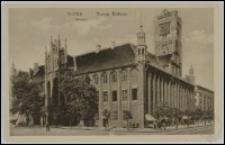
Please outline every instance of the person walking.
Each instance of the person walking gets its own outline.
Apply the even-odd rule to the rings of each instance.
[[[29,116],[27,116],[26,119],[27,126],[29,126]]]
[[[46,123],[46,132],[50,132],[50,124],[48,123]]]

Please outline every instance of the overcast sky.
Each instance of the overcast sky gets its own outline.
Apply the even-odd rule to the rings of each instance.
[[[96,45],[101,45],[103,48],[112,46],[113,40],[118,45],[125,43],[131,43],[136,44],[136,34],[138,31],[140,23],[140,16],[142,13],[142,19],[146,36],[146,42],[148,46],[148,51],[154,53],[153,30],[153,20],[155,16],[161,14],[163,9],[83,9],[43,9],[39,8],[35,9],[14,9],[9,9],[9,43],[10,63],[14,63],[17,69],[25,70],[27,71],[36,62],[40,64],[44,64],[44,59],[45,45],[49,50],[50,36],[57,39],[57,35],[60,34],[61,40],[67,38],[68,52],[71,55],[77,55],[96,50]],[[213,77],[213,40],[214,36],[213,25],[213,9],[177,9],[182,20],[182,34],[183,76],[188,73],[191,64],[193,64],[197,83],[207,88],[212,89],[214,84]],[[112,12],[120,12],[124,16],[112,16]],[[109,16],[101,16],[96,13],[100,13],[109,14]],[[68,13],[74,13],[74,16],[69,16]],[[82,13],[82,16],[77,15],[77,13]]]

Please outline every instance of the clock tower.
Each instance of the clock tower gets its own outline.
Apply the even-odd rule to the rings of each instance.
[[[136,62],[141,63],[145,63],[146,59],[147,49],[147,45],[145,43],[146,38],[145,37],[145,33],[143,29],[142,21],[142,17],[141,20],[140,28],[137,34],[137,38],[136,53]]]
[[[155,54],[158,58],[158,60],[162,62],[162,66],[168,71],[174,75],[180,77],[181,77],[182,73],[181,49],[181,19],[178,15],[178,11],[177,10],[169,11],[165,9],[162,14],[155,18],[154,23],[154,34],[155,50]]]

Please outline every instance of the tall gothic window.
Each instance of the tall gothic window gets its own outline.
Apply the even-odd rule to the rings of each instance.
[[[103,102],[108,102],[108,93],[109,92],[105,91],[103,93]]]
[[[113,82],[117,82],[117,73],[115,71],[111,73],[111,81]]]
[[[102,74],[102,83],[107,83],[107,73],[105,72],[103,73]]]
[[[94,84],[98,84],[98,80],[99,82],[98,78],[99,79],[97,74],[96,74],[93,76]]]
[[[122,90],[122,101],[127,101],[127,90]]]
[[[123,120],[126,120],[127,119],[127,115],[128,111],[127,110],[123,110]]]
[[[48,55],[47,58],[47,64],[46,68],[47,72],[51,70],[50,59],[51,61],[50,55]]]
[[[99,91],[96,91],[97,101],[99,104]]]
[[[117,91],[112,91],[112,101],[117,101]]]
[[[133,90],[132,88],[132,100],[137,100],[138,99],[138,95],[137,90],[135,87]]]
[[[64,53],[62,50],[60,53],[60,64],[64,64],[65,62],[64,61],[64,56],[65,58]]]
[[[127,72],[125,70],[121,72],[121,79],[122,81],[126,81],[127,79]]]
[[[137,70],[133,69],[131,72],[131,78],[130,76],[131,82],[137,82]]]
[[[113,120],[117,120],[118,118],[118,111],[117,110],[113,110]]]

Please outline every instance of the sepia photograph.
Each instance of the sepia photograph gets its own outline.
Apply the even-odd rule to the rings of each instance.
[[[115,142],[123,139],[127,142],[133,142],[132,140],[151,143],[150,139],[155,137],[151,142],[168,140],[179,141],[183,140],[190,141],[202,140],[209,143],[223,136],[221,128],[223,123],[222,96],[222,77],[220,64],[222,63],[222,20],[219,16],[219,3],[204,6],[191,4],[189,7],[185,5],[164,5],[160,3],[156,5],[149,3],[144,4],[124,3],[115,3],[85,3],[65,3],[59,4],[55,3],[25,4],[5,4],[4,11],[6,12],[4,25],[7,29],[2,33],[5,44],[4,50],[5,54],[4,65],[7,65],[3,85],[7,88],[4,97],[5,103],[2,109],[6,115],[4,119],[5,129],[8,134],[8,138],[30,140],[34,138],[38,143],[42,138],[49,139],[53,142],[63,137],[88,138],[93,142],[100,142],[101,138],[113,137]],[[148,138],[142,140],[137,137]]]

